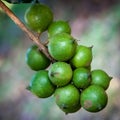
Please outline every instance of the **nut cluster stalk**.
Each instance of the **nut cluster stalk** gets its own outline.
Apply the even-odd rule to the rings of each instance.
[[[53,60],[49,54],[47,48],[40,42],[39,38],[32,33],[25,25],[11,10],[0,0],[0,6],[5,13],[13,20],[16,25],[18,25],[21,30],[26,33],[31,40],[39,47],[39,50],[43,52],[46,56],[47,57],[53,62]]]

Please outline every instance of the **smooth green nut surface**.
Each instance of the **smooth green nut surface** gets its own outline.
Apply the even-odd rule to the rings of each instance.
[[[91,75],[91,80],[92,78],[91,84],[95,85],[93,84],[98,85],[102,87],[106,90],[109,86],[110,82],[112,78],[113,77],[111,77],[104,71],[100,69],[94,69],[96,70],[92,70]]]
[[[68,23],[68,22],[61,20],[57,21],[55,21],[49,26],[48,31],[48,35],[51,36],[52,36],[59,33],[66,33],[70,34],[71,33],[71,29]]]
[[[33,76],[30,83],[29,89],[32,93],[41,98],[46,98],[50,96],[54,93],[55,89],[55,87],[50,81],[48,75],[48,71],[44,70],[39,70],[41,71],[36,72]]]
[[[69,84],[69,85],[63,87],[57,88],[54,95],[55,97],[55,101],[56,103],[62,111],[63,111],[67,114],[68,113],[73,113],[77,111],[81,108],[80,103],[80,94],[78,89],[73,85]]]
[[[25,21],[30,29],[36,32],[40,33],[45,31],[46,29],[47,31],[48,26],[52,23],[53,19],[53,14],[50,8],[47,6],[43,4],[38,3],[34,3],[36,4],[33,4],[26,10],[24,18],[25,18]]]
[[[49,69],[49,77],[52,83],[57,86],[64,86],[68,84],[71,80],[72,76],[73,72],[72,74],[72,69],[70,65],[64,62],[56,62],[54,63],[53,63]]]
[[[76,69],[75,69],[73,73],[73,78],[72,79],[73,83],[76,87],[80,89],[84,89],[88,87],[90,85],[91,81],[90,71],[86,68],[81,67]]]
[[[66,33],[61,33],[57,34],[49,38],[48,49],[48,50],[50,54],[55,60],[62,61],[66,61],[70,59],[74,55],[76,48],[77,44],[74,38],[68,34]]]
[[[84,45],[78,45],[74,56],[73,56],[71,60],[71,64],[76,68],[81,67],[86,67],[90,66],[90,65],[92,61],[92,47],[82,46]]]
[[[106,107],[108,101],[108,97],[104,89],[101,87],[97,85],[92,85],[90,86],[83,91],[82,91],[80,99],[81,105],[84,109],[90,112],[98,112],[102,110]]]
[[[43,53],[39,51],[37,46],[35,45],[34,45],[29,48],[28,49],[26,53],[25,60],[27,64],[31,69],[36,71],[40,70],[45,69],[50,65],[50,61]]]

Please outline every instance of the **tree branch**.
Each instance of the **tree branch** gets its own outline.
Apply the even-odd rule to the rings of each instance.
[[[32,41],[39,47],[40,51],[42,51],[46,56],[47,57],[53,62],[53,60],[49,54],[47,48],[40,42],[39,38],[32,33],[24,24],[24,23],[20,21],[20,20],[7,6],[0,0],[0,6],[5,13],[13,20],[15,24],[19,26],[23,32],[25,32]]]

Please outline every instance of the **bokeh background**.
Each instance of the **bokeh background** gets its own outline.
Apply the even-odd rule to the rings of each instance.
[[[102,69],[106,71],[110,76],[114,76],[107,91],[109,98],[108,104],[106,108],[100,112],[96,113],[90,113],[82,109],[76,113],[72,114],[65,115],[56,105],[52,96],[46,99],[40,99],[35,96],[25,89],[27,85],[28,85],[32,75],[34,72],[26,65],[25,61],[25,57],[26,51],[29,46],[33,44],[26,35],[26,34],[21,31],[19,27],[17,27],[11,19],[0,9],[0,120],[74,120],[120,120],[120,92],[119,94],[120,88],[120,5],[119,0],[103,0],[105,1],[97,0],[40,0],[40,2],[47,4],[52,10],[54,14],[54,20],[66,20],[70,23],[72,30],[72,34],[79,42],[81,44],[88,46],[93,46],[93,54],[92,69]],[[24,15],[25,11],[31,4],[18,4],[14,5],[6,3],[15,14],[24,22]],[[46,39],[44,34],[41,39]]]

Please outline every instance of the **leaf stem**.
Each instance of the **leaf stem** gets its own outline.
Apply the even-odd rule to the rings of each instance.
[[[47,57],[53,62],[54,61],[49,54],[47,49],[40,41],[37,35],[36,37],[25,25],[11,10],[0,0],[0,6],[5,13],[13,20],[16,25],[18,25],[21,30],[26,33],[31,40],[39,47],[39,50],[43,52],[46,56]]]

